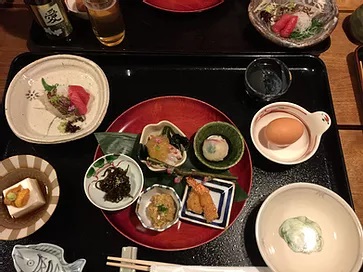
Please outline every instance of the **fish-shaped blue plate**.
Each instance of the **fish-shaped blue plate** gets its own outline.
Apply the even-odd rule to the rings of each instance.
[[[235,186],[234,182],[215,178],[215,179],[209,181],[203,182],[204,186],[209,189],[209,192],[217,209],[218,215],[219,217],[211,222],[207,222],[203,215],[195,213],[187,209],[187,201],[189,193],[192,189],[190,186],[186,186],[185,189],[182,201],[182,208],[180,218],[182,219],[209,227],[220,229],[225,229],[229,224],[230,215],[234,197],[235,190]],[[201,180],[196,180],[199,182]]]
[[[12,252],[12,256],[14,263],[15,268],[17,272],[34,272],[32,271],[41,272],[81,272],[86,262],[86,259],[79,259],[72,263],[68,264],[64,259],[64,250],[59,246],[47,243],[39,243],[41,244],[27,245],[15,245]]]

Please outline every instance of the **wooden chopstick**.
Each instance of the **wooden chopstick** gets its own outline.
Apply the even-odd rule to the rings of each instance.
[[[118,262],[106,262],[106,265],[120,267],[129,268],[144,271],[150,271],[150,266],[153,265],[175,265],[175,264],[159,262],[143,260],[133,259],[118,257],[109,256],[108,255],[107,260],[116,261]]]
[[[143,271],[150,271],[150,266],[145,266],[129,264],[123,263],[107,262],[106,261],[106,265],[111,266],[118,267],[127,268]]]

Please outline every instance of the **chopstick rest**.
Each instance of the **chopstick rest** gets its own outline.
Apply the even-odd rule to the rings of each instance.
[[[137,247],[127,246],[129,247],[122,247],[121,252],[121,257],[124,258],[133,259],[137,259]],[[131,268],[126,268],[120,267],[120,272],[136,272],[136,270]]]

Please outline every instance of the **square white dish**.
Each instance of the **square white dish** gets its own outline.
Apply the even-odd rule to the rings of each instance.
[[[203,182],[204,186],[209,189],[210,194],[217,209],[218,214],[218,218],[211,222],[207,222],[203,215],[192,212],[187,209],[187,203],[188,195],[192,188],[186,185],[182,200],[182,208],[180,218],[181,219],[209,227],[220,229],[225,229],[229,224],[231,209],[232,208],[235,190],[235,185],[233,181],[229,181],[216,178],[212,179],[213,180]],[[197,179],[198,183],[202,181]]]

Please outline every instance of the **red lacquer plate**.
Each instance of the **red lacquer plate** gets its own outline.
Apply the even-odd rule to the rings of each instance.
[[[156,8],[167,11],[172,12],[186,13],[191,12],[202,12],[202,11],[210,9],[219,5],[223,3],[225,1],[223,0],[181,0],[183,1],[177,0],[143,0],[144,3]]]
[[[216,121],[222,121],[234,124],[227,116],[216,108],[202,101],[192,98],[180,96],[163,96],[144,101],[130,108],[120,115],[110,126],[107,130],[109,132],[118,132],[141,133],[143,127],[151,123],[156,123],[162,120],[168,120],[180,128],[186,135],[189,138],[203,125],[209,122]],[[102,211],[105,217],[116,230],[129,239],[143,246],[159,250],[168,251],[175,251],[193,248],[209,242],[222,234],[225,230],[215,229],[180,220],[177,224],[163,232],[156,232],[143,228],[135,213],[135,204],[125,209],[115,212]],[[241,161],[229,170],[233,175],[238,176],[238,182],[245,192],[249,194],[252,183],[252,165],[249,150],[245,142],[245,150]],[[233,202],[230,218],[229,227],[233,224],[244,207],[245,201]],[[95,155],[95,159],[103,155],[99,147],[98,147]]]

